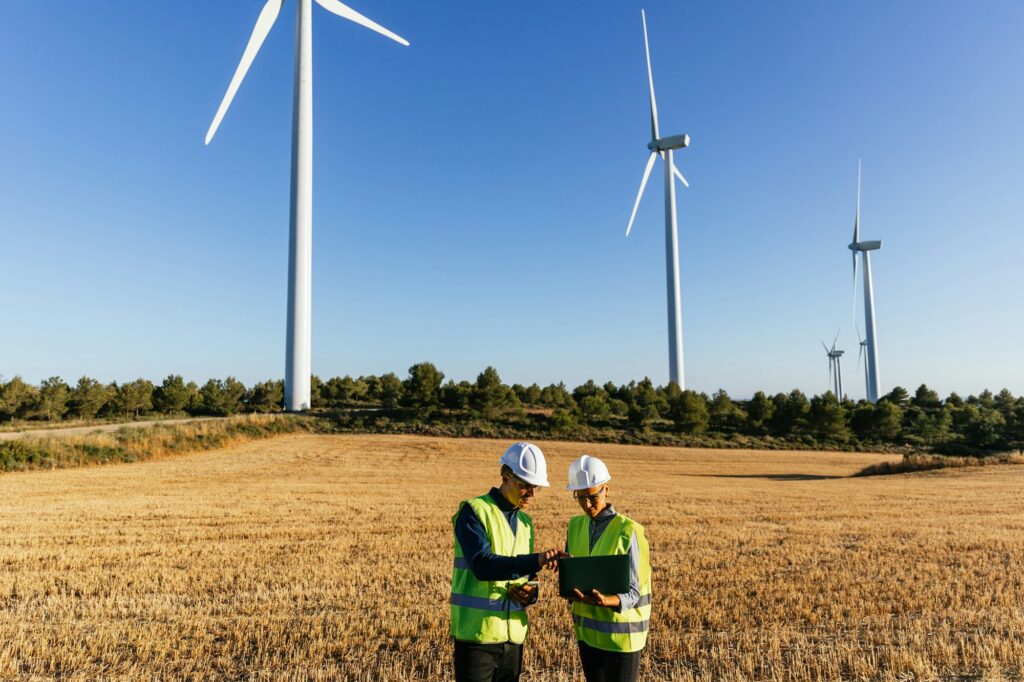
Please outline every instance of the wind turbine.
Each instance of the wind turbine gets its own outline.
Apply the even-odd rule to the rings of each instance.
[[[688,134],[660,137],[645,14],[642,9],[642,18],[649,87],[652,138],[647,146],[650,152],[625,235],[629,236],[642,196],[656,159],[659,155],[664,160],[666,253],[669,353],[669,381],[677,384],[681,389],[685,388],[684,379],[682,325],[678,249],[678,232],[674,178],[678,178],[684,186],[689,187],[688,182],[674,165],[673,150],[686,148],[691,141]]]
[[[857,331],[859,343],[859,350],[857,364],[858,368],[863,364],[866,390],[869,383],[868,365],[866,359],[866,350],[867,342],[861,335],[858,326]]]
[[[825,342],[821,341],[822,346],[826,352],[829,362],[829,390],[832,390],[837,399],[841,401],[843,398],[843,392],[840,359],[845,351],[836,349],[836,343],[838,336],[838,331],[830,347],[826,346]]]
[[[861,183],[861,164],[858,160],[857,204],[853,240],[847,247],[852,251],[854,315],[856,317],[856,284],[858,264],[858,252],[863,258],[863,272],[866,338],[864,342],[866,355],[867,377],[866,395],[868,400],[873,403],[879,399],[879,371],[877,357],[877,343],[874,300],[870,262],[870,251],[881,249],[883,243],[879,240],[869,241],[860,241],[860,205]]]
[[[311,400],[311,272],[312,250],[312,33],[311,24],[312,0],[297,0],[297,24],[295,54],[291,178],[291,208],[289,242],[289,275],[284,398],[286,411],[300,411],[309,409]],[[285,0],[268,0],[261,11],[237,68],[206,135],[205,144],[210,143],[255,57],[276,20]],[[372,30],[406,46],[409,42],[336,0],[315,0],[319,5],[332,13]]]

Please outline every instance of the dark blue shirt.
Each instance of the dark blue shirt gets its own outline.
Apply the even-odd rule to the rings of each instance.
[[[470,504],[464,504],[455,522],[455,535],[476,579],[482,581],[513,580],[525,576],[531,576],[539,570],[538,554],[528,554],[513,556],[495,555],[483,525]],[[517,529],[519,509],[506,499],[497,488],[492,488],[488,494],[502,512],[514,535]]]

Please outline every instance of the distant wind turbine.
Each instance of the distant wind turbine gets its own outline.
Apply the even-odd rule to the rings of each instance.
[[[287,411],[309,410],[311,399],[311,272],[312,250],[312,40],[311,17],[312,0],[297,0],[297,30],[296,37],[292,139],[291,206],[289,245],[289,275],[284,398]],[[251,64],[276,20],[285,0],[268,0],[262,10],[231,81],[206,135],[205,143],[209,144],[216,132]],[[336,0],[315,0],[327,10],[407,46],[406,40]]]
[[[867,342],[861,335],[858,326],[857,332],[859,343],[859,348],[857,364],[858,368],[863,365],[866,391],[867,396],[867,388],[870,384],[869,377],[867,360],[866,359],[866,350]]]
[[[845,351],[836,349],[836,343],[839,333],[837,332],[830,349],[822,340],[821,344],[826,352],[829,362],[829,388],[840,402],[843,398],[843,393],[842,378],[840,360]]]
[[[689,187],[688,182],[674,165],[672,151],[688,147],[690,139],[687,134],[677,135],[660,138],[658,116],[650,57],[645,13],[642,9],[642,18],[649,87],[652,138],[647,146],[650,152],[626,231],[627,238],[630,233],[642,196],[656,159],[659,155],[664,162],[666,251],[669,357],[669,381],[677,384],[681,389],[685,388],[684,379],[682,324],[678,248],[678,237],[674,177],[678,178],[684,186]]]
[[[864,340],[866,353],[867,375],[866,397],[872,404],[879,399],[879,372],[877,355],[878,351],[873,290],[869,251],[878,250],[883,246],[880,240],[860,241],[860,215],[861,169],[860,160],[858,163],[857,204],[853,240],[847,247],[852,251],[853,279],[854,317],[856,317],[856,285],[858,264],[857,257],[861,254],[864,266],[863,271],[866,339]]]

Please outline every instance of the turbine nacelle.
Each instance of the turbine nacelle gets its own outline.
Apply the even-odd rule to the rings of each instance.
[[[848,245],[849,249],[854,252],[864,252],[874,250],[879,250],[882,246],[882,242],[879,240],[875,240],[871,241],[860,241],[854,242]]]
[[[652,152],[662,152],[685,148],[689,146],[690,142],[690,138],[688,134],[681,134],[652,140],[647,146]]]

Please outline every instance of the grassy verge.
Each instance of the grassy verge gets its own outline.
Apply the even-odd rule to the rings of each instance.
[[[26,432],[44,430],[99,426],[114,424],[130,424],[140,422],[169,421],[185,419],[200,419],[212,417],[194,416],[181,412],[168,414],[156,413],[147,413],[139,417],[120,415],[104,418],[82,419],[63,419],[48,421],[21,419],[0,423],[0,433],[17,432]]]
[[[1002,464],[1024,464],[1024,456],[1020,453],[1005,453],[982,457],[968,457],[914,454],[905,456],[900,462],[885,462],[869,466],[856,473],[855,476],[865,476],[886,475],[951,468],[974,467]]]
[[[9,441],[0,441],[0,471],[12,471],[60,468],[145,460],[173,454],[221,448],[253,440],[291,433],[323,431],[324,423],[314,417],[295,415],[251,415],[176,425],[156,425],[144,428],[121,429],[115,432],[90,434],[78,437],[46,438],[26,438]]]

